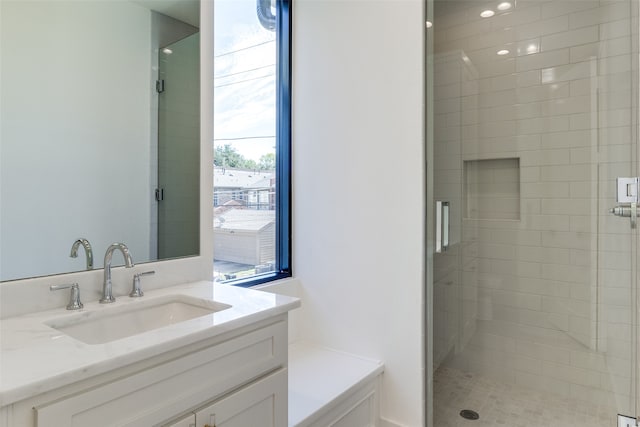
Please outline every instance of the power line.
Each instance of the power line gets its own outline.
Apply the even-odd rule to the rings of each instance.
[[[246,137],[226,138],[214,138],[214,141],[234,141],[239,140],[256,139],[260,139],[275,138],[275,136],[248,136],[250,137]]]
[[[237,190],[214,190],[214,194],[219,196],[221,195],[225,196],[230,195],[237,195],[248,196],[248,193],[260,193],[260,195],[271,194],[275,194],[275,192],[271,190],[271,187],[254,187],[256,188],[245,189],[241,188]],[[218,188],[221,186],[216,186],[213,188]],[[227,186],[222,188],[228,188]],[[237,194],[242,193],[244,194]]]
[[[268,74],[268,75],[252,78],[234,82],[230,83],[222,84],[215,86],[214,87],[214,88],[218,88],[246,82],[262,79],[270,77],[275,76],[275,74]]]
[[[249,73],[250,72],[255,71],[266,68],[273,67],[276,65],[274,64],[270,64],[272,65],[267,65],[244,71],[237,72],[220,76],[214,76],[214,79],[224,78],[245,73]]]
[[[216,58],[229,55],[235,53],[246,50],[256,47],[264,45],[268,43],[275,42],[275,39],[271,39],[273,40],[270,40],[253,45],[242,48],[232,51],[231,51],[221,54],[214,56]]]

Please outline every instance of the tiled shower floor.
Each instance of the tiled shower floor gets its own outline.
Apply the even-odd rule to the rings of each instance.
[[[490,427],[497,426],[520,427],[616,427],[616,414],[611,409],[596,405],[520,387],[516,385],[507,384],[480,376],[455,369],[442,367],[436,371],[434,378],[434,427]],[[471,409],[479,413],[481,419],[473,421],[463,419],[459,414],[462,409]]]

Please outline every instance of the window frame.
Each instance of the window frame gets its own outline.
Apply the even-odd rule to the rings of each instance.
[[[292,77],[291,69],[292,25],[291,0],[276,0],[276,93],[276,193],[275,197],[276,211],[276,254],[275,271],[268,273],[259,274],[245,278],[227,280],[220,283],[243,287],[251,287],[292,276],[292,245],[291,230],[292,226],[291,205],[292,188],[291,173],[291,135],[292,99],[291,95]]]

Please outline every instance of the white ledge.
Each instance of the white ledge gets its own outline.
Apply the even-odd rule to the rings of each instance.
[[[365,384],[379,376],[384,371],[383,363],[372,360],[303,342],[296,342],[289,345],[289,393],[289,427],[295,427],[308,425],[335,406],[343,399]]]

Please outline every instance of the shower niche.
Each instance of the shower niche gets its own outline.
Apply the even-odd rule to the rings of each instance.
[[[464,219],[497,220],[520,220],[520,158],[494,158],[493,159],[467,160],[463,161],[464,177],[463,183]]]

